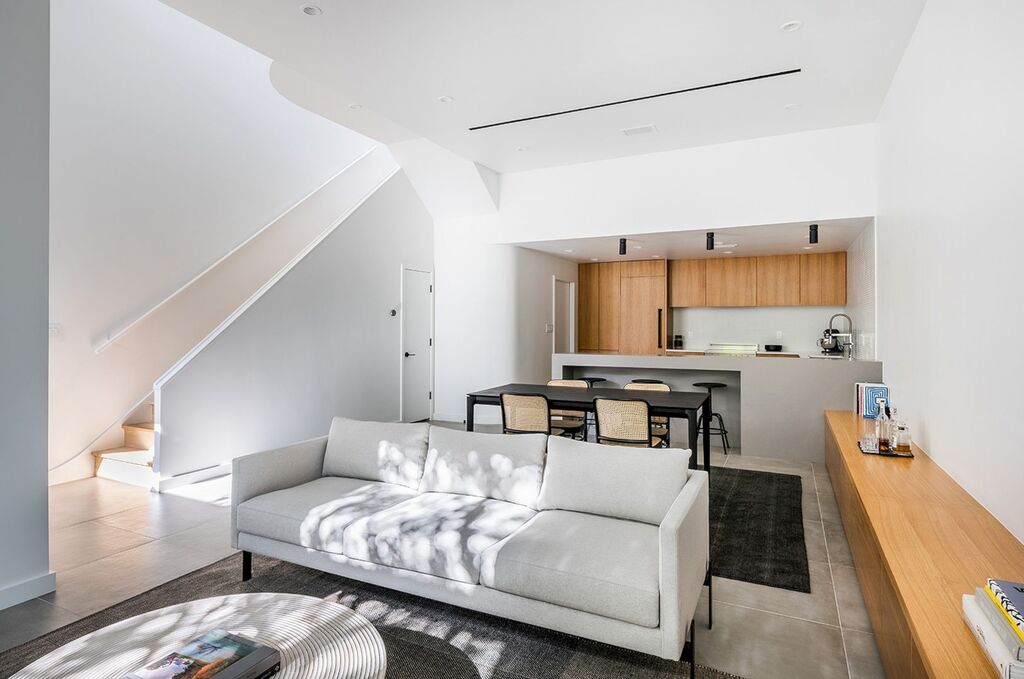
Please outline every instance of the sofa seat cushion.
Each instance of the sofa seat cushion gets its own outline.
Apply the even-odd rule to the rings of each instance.
[[[460,431],[431,425],[424,476],[419,487],[421,492],[456,493],[512,502],[534,508],[541,485],[547,438],[545,434],[507,435]]]
[[[486,551],[482,560],[480,584],[493,589],[537,600],[544,601],[650,628],[658,627],[660,619],[659,570],[659,528],[650,524],[568,511],[541,511],[525,526]]]
[[[416,491],[404,486],[342,477],[324,477],[301,485],[255,497],[238,505],[236,524],[238,531],[332,553],[342,553],[343,531],[353,521],[398,504],[416,495]]]
[[[536,512],[521,505],[466,495],[442,493],[426,493],[354,522],[344,532],[344,554],[348,557],[473,584],[479,583],[480,558],[483,552],[527,522]]]

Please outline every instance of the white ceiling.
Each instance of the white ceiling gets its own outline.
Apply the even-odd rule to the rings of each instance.
[[[580,262],[641,260],[654,258],[665,259],[692,259],[845,251],[872,221],[872,217],[815,221],[819,226],[819,243],[811,247],[808,242],[809,222],[748,226],[715,230],[716,250],[706,251],[706,231],[667,232],[631,236],[627,238],[627,256],[618,255],[619,237],[601,237],[525,243],[518,243],[520,246]]]
[[[806,0],[587,0],[498,2],[494,0],[391,1],[309,0],[324,10],[318,17],[304,14],[302,1],[260,0],[163,0],[329,88],[360,108],[358,118],[375,114],[500,173],[874,121],[925,0],[861,0],[857,2],[810,2]],[[644,101],[472,132],[470,127],[797,68],[799,74]],[[621,129],[654,124],[658,133],[626,137]],[[802,29],[786,33],[779,26],[794,19],[802,22]]]

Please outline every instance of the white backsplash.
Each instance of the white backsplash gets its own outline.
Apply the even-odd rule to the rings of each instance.
[[[683,334],[686,348],[702,349],[713,343],[757,343],[761,349],[766,344],[782,344],[784,350],[802,353],[817,353],[821,351],[815,343],[826,327],[831,316],[844,311],[844,307],[752,307],[730,308],[673,308],[672,313],[672,334]],[[845,319],[837,319],[837,327],[845,331]],[[855,332],[857,328],[858,319],[853,317]],[[783,334],[781,339],[776,339],[779,331]]]

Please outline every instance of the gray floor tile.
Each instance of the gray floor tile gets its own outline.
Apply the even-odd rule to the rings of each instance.
[[[49,521],[51,527],[61,527],[92,520],[128,509],[147,505],[154,494],[144,488],[105,479],[92,478],[51,486],[49,490]]]
[[[872,632],[870,621],[865,606],[856,572],[854,568],[848,566],[832,565],[832,572],[839,608],[841,626],[845,629],[867,632]]]
[[[698,606],[696,630],[696,658],[698,662],[751,679],[848,679],[842,636],[839,628],[723,603],[715,603],[715,629],[707,630],[706,598]]]
[[[819,508],[819,501],[817,493],[812,490],[809,492],[805,489],[802,495],[802,513],[804,521],[821,521],[821,516]]]
[[[827,563],[808,561],[811,581],[811,593],[804,593],[729,579],[715,577],[714,586],[714,602],[724,602],[816,622],[838,626],[840,622],[836,607],[836,602],[831,573]]]
[[[165,494],[158,494],[145,505],[106,516],[97,520],[105,524],[153,538],[162,538],[195,527],[219,517],[230,516],[229,508]]]
[[[44,600],[36,598],[6,609],[0,610],[0,653],[77,620],[79,616],[67,610],[58,607]]]
[[[823,522],[825,537],[829,555],[829,559],[833,565],[853,566],[853,562],[852,557],[844,530],[841,524],[829,522]]]
[[[162,539],[158,539],[103,559],[57,574],[57,591],[45,596],[46,600],[80,615],[88,615],[230,555],[234,550],[230,549],[226,522],[218,519]]]
[[[833,495],[825,495],[819,494],[818,496],[822,521],[826,523],[832,523],[841,525],[841,518],[838,506]]]
[[[843,631],[849,665],[850,679],[885,679],[885,673],[878,652],[875,640],[872,634],[847,630]]]
[[[804,521],[804,530],[806,547],[808,560],[825,563],[829,561],[827,551],[823,524],[819,521]]]
[[[64,527],[50,529],[50,569],[59,572],[86,564],[148,542],[151,538],[94,520]]]

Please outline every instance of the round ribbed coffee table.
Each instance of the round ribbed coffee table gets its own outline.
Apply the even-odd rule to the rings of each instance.
[[[381,679],[385,676],[386,656],[383,641],[370,622],[350,609],[339,604],[312,597],[290,594],[256,593],[209,598],[172,606],[140,615],[90,633],[53,651],[14,675],[14,679],[37,679],[57,677],[92,679],[120,677],[168,654],[204,632],[220,629],[251,638],[277,649],[281,653],[282,667],[275,679]]]

